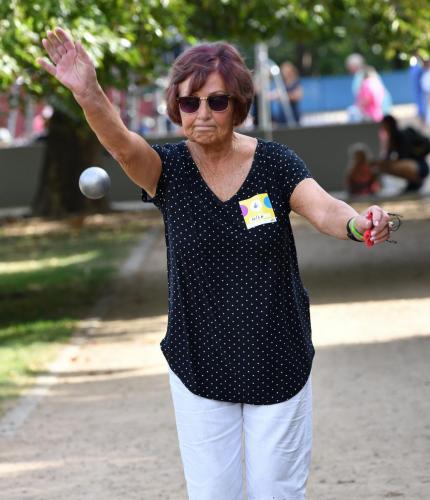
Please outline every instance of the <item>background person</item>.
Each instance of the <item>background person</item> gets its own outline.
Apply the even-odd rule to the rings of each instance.
[[[301,117],[300,103],[303,98],[303,88],[300,82],[299,74],[297,68],[290,62],[285,62],[281,64],[280,69],[286,92],[295,124],[299,126]],[[284,111],[278,91],[272,90],[271,94],[272,100],[271,104],[272,114],[272,121],[278,124],[288,124],[288,119]]]
[[[53,108],[49,105],[45,105],[39,113],[35,115],[32,121],[32,134],[31,139],[34,141],[42,141],[46,140],[48,132],[49,126],[49,121],[53,114]]]
[[[420,84],[423,95],[424,107],[424,122],[426,126],[430,126],[430,60],[428,59],[424,61],[423,65],[422,76],[421,74]]]
[[[356,143],[351,145],[348,151],[349,159],[349,163],[346,178],[347,189],[349,194],[354,196],[369,195],[379,193],[381,186],[377,169],[371,164],[372,160],[372,154],[369,147],[363,143]]]
[[[366,63],[364,58],[361,54],[353,53],[348,56],[345,62],[347,70],[353,77],[351,86],[351,90],[354,98],[354,104],[350,106],[347,110],[350,121],[355,122],[362,121],[364,117],[361,111],[357,105],[357,96],[365,73]],[[384,94],[382,102],[382,114],[388,114],[392,107],[392,99],[390,94],[376,70],[374,76],[379,80],[384,90]]]
[[[429,174],[429,166],[426,160],[427,155],[430,153],[430,140],[411,127],[401,130],[396,119],[390,115],[386,115],[380,123],[379,130],[379,139],[382,159],[373,161],[372,165],[378,168],[380,173],[390,174],[404,179],[408,181],[405,191],[417,191],[422,187],[424,180]]]
[[[380,121],[383,117],[383,107],[382,107],[384,96],[384,88],[374,69],[370,66],[366,66],[363,71],[363,75],[360,86],[357,93],[356,102],[359,111],[364,120],[368,120],[376,122]]]
[[[426,112],[426,99],[425,92],[423,88],[421,80],[423,75],[424,69],[424,62],[418,55],[414,57],[415,59],[415,64],[410,65],[409,74],[411,80],[413,93],[414,95],[414,100],[416,108],[417,116],[421,124],[425,124]]]
[[[237,50],[227,43],[202,44],[188,49],[173,64],[166,93],[167,111],[172,121],[182,126],[186,140],[173,144],[151,146],[139,135],[128,130],[98,84],[93,63],[79,42],[75,42],[59,27],[42,41],[51,61],[39,60],[40,64],[72,92],[97,136],[135,183],[143,188],[143,199],[152,201],[161,211],[165,224],[168,264],[169,296],[169,316],[167,334],[160,344],[168,364],[180,448],[190,500],[242,500],[242,431],[244,435],[247,490],[250,498],[285,498],[304,499],[311,454],[311,369],[314,352],[311,337],[308,295],[300,279],[289,214],[293,210],[307,218],[319,231],[340,239],[356,238],[373,224],[372,239],[378,245],[389,238],[388,216],[379,206],[371,206],[361,215],[348,205],[330,196],[314,181],[302,160],[286,146],[237,133],[234,129],[246,119],[254,93],[251,74]],[[370,210],[372,221],[365,217]]]

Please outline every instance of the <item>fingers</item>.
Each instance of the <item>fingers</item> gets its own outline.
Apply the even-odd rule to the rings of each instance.
[[[42,67],[49,73],[53,76],[56,76],[56,69],[54,65],[42,58],[38,58],[37,61],[38,64]]]
[[[375,236],[373,240],[374,244],[377,244],[382,243],[389,239],[390,237],[390,232],[387,225],[387,228],[382,231]]]
[[[61,58],[60,54],[59,54],[49,40],[44,38],[43,40],[42,38],[42,44],[49,56],[49,57],[54,64],[57,64]]]
[[[389,220],[389,216],[381,207],[377,206],[371,206],[366,212],[372,214],[371,220],[373,227],[371,231],[371,238],[375,244],[383,242],[389,239],[390,235]]]
[[[75,50],[75,46],[70,38],[65,31],[58,27],[53,30],[55,31],[47,30],[47,38],[42,39],[42,44],[54,64],[57,65],[61,58],[69,52],[67,51]]]
[[[91,58],[90,57],[83,47],[80,42],[76,42],[76,49],[80,57],[81,57],[84,62],[90,63],[92,64]]]
[[[48,30],[47,33],[47,37],[49,42],[52,49],[57,52],[61,55],[61,52],[66,49],[62,46],[62,43],[53,31]]]
[[[62,28],[58,27],[57,26],[54,30],[57,37],[61,42],[65,48],[65,49],[70,50],[75,49],[75,45],[70,37]]]
[[[47,34],[48,40],[53,48],[60,56],[64,55],[68,52],[67,51],[61,40],[60,40],[56,34],[56,30],[53,31],[48,31]]]
[[[355,224],[358,231],[363,234],[366,230],[371,228],[373,226],[372,225],[371,221],[367,219],[365,215],[360,215],[355,217]]]
[[[389,217],[387,213],[380,207],[375,205],[368,208],[366,211],[367,214],[370,213],[372,214],[371,222],[374,227],[383,226],[387,225],[389,221]]]
[[[387,241],[393,243],[397,242],[390,240],[391,231],[396,231],[400,225],[400,215],[387,213],[380,207],[375,205],[370,207],[360,215],[354,217],[354,225],[356,230],[363,235],[367,246],[372,246],[372,244],[379,244]],[[389,216],[398,218],[393,220]],[[369,238],[371,243],[369,245]]]

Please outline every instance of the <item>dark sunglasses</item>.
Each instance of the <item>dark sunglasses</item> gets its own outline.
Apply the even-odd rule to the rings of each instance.
[[[197,112],[200,106],[200,101],[206,100],[210,109],[215,112],[221,112],[226,110],[228,106],[231,96],[226,94],[221,94],[217,95],[211,95],[207,97],[188,96],[178,97],[177,100],[181,111],[187,113],[193,113]]]

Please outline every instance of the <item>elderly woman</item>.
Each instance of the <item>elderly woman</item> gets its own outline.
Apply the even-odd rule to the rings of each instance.
[[[389,238],[388,215],[379,207],[371,206],[361,215],[348,205],[330,196],[312,178],[303,161],[287,146],[246,136],[234,130],[247,116],[253,97],[252,77],[237,50],[227,43],[202,44],[188,49],[174,62],[167,91],[168,113],[173,122],[181,125],[186,139],[176,144],[150,146],[143,138],[127,129],[98,84],[93,64],[80,43],[74,41],[59,27],[42,40],[52,62],[40,59],[40,64],[72,92],[97,136],[134,182],[143,188],[143,199],[155,203],[164,217],[168,261],[169,315],[167,334],[160,344],[168,363],[180,448],[189,496],[193,500],[242,500],[242,439],[243,435],[248,499],[304,499],[311,454],[311,369],[314,350],[312,345],[308,297],[300,279],[289,215],[291,210],[305,217],[322,233],[341,239],[363,240],[363,233],[369,229],[375,245]]]

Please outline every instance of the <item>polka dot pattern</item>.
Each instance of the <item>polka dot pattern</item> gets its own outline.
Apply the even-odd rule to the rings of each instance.
[[[297,184],[311,175],[303,161],[287,146],[259,139],[250,173],[236,194],[224,203],[213,193],[203,179],[184,141],[179,143],[153,146],[162,159],[162,171],[154,199],[143,190],[141,199],[155,203],[163,215],[167,250],[169,300],[167,333],[161,344],[161,349],[171,368],[189,390],[200,396],[216,400],[254,404],[273,404],[288,400],[300,391],[309,377],[314,353],[311,337],[308,295],[300,280],[295,246],[289,218],[289,199]],[[240,201],[266,192],[268,197],[263,203],[274,210],[276,221],[247,229]]]

